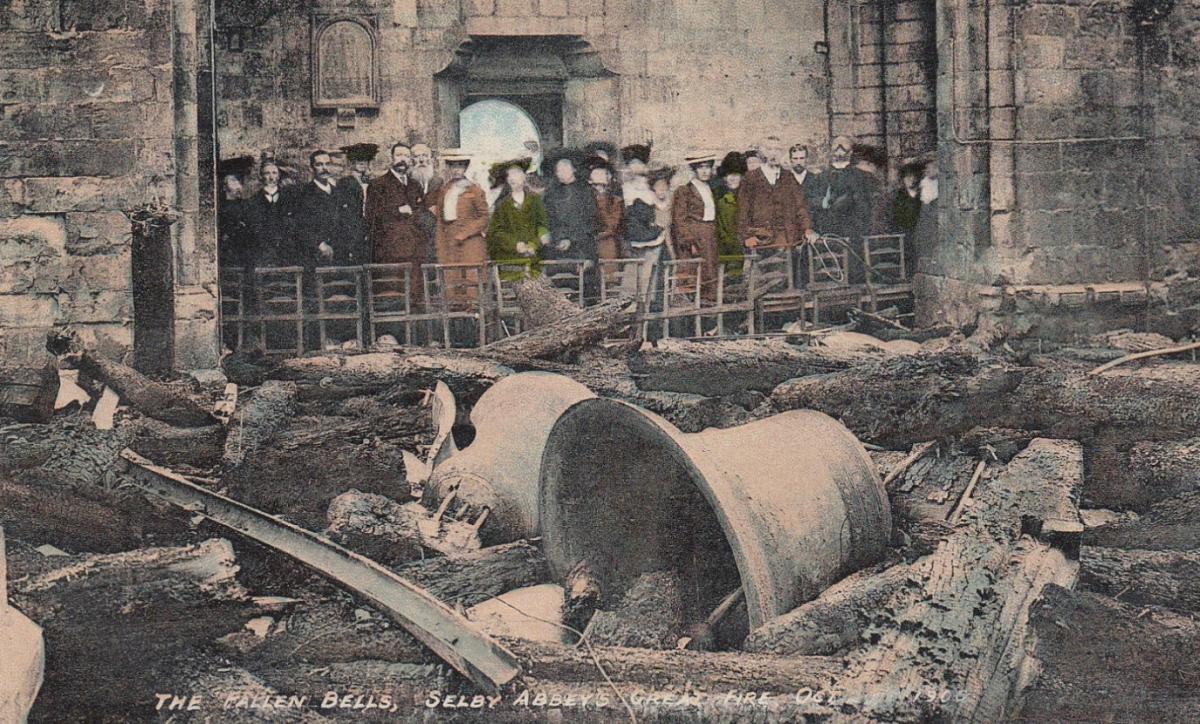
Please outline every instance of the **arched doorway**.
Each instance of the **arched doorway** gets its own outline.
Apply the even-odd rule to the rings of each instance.
[[[520,106],[505,100],[492,98],[473,102],[459,113],[460,146],[474,157],[490,162],[512,159],[528,155],[540,156],[542,138],[537,124],[527,111]]]

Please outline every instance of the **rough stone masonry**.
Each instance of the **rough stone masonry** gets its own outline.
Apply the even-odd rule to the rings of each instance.
[[[915,280],[920,321],[970,322],[1005,285],[1153,282],[1195,269],[1200,202],[1190,192],[1200,179],[1197,163],[1196,0],[967,1],[882,0],[878,2],[751,0],[313,0],[294,4],[272,0],[0,0],[0,354],[17,360],[40,349],[46,330],[66,324],[110,357],[134,356],[137,277],[129,215],[148,206],[172,211],[169,258],[174,277],[172,362],[179,368],[212,367],[219,351],[214,205],[215,158],[269,151],[297,163],[307,148],[407,138],[445,147],[457,143],[457,113],[479,98],[525,99],[549,146],[605,138],[623,143],[653,140],[664,157],[681,155],[694,143],[730,148],[751,144],[768,132],[821,145],[842,132],[885,148],[893,161],[937,149],[941,180],[940,243]],[[317,108],[313,79],[314,35],[320,24],[350,18],[370,29],[374,99],[350,108]]]

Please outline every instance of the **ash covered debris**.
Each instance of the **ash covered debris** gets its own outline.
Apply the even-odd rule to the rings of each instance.
[[[1044,627],[1108,621],[1180,647],[1190,629],[1155,629],[1196,616],[1194,482],[1188,454],[1200,432],[1194,412],[1199,367],[1180,357],[1140,358],[1094,375],[1098,358],[1077,348],[1033,354],[935,336],[899,354],[836,332],[760,341],[672,341],[647,350],[597,343],[544,359],[408,348],[318,355],[261,366],[256,385],[242,385],[227,420],[209,416],[227,397],[223,379],[133,378],[117,362],[84,366],[77,350],[60,358],[86,392],[42,423],[11,420],[0,431],[0,521],[8,531],[11,604],[44,628],[49,658],[32,719],[83,718],[98,704],[136,719],[153,719],[156,693],[202,689],[223,692],[237,716],[272,722],[362,715],[368,702],[419,715],[430,690],[469,700],[500,680],[497,717],[521,720],[520,692],[604,697],[593,716],[663,716],[668,711],[702,718],[844,716],[868,720],[1040,718],[1063,711],[1049,691],[1080,692],[1094,658]],[[493,663],[472,669],[472,654],[436,643],[418,619],[394,617],[360,585],[330,582],[327,566],[286,560],[288,545],[233,530],[217,507],[169,505],[151,493],[137,452],[201,492],[228,496],[384,566],[464,636],[478,636]],[[851,554],[823,569],[792,566],[789,581],[746,552],[758,534],[780,536],[779,520],[817,505],[806,480],[854,461],[878,492],[882,518],[866,517],[848,488],[837,485],[819,520],[797,518],[795,555],[823,561],[817,523],[847,517],[833,534]],[[794,481],[766,497],[774,522],[755,523],[738,512],[737,496],[762,498],[759,458],[787,459],[808,445],[818,452],[770,478]],[[845,455],[788,420],[798,406],[823,411],[847,439]],[[120,398],[110,430],[98,430],[93,409],[112,382],[154,390]],[[1190,699],[1167,687],[1154,702],[1167,720],[1187,714]],[[1129,664],[1128,676],[1150,682],[1165,675],[1166,656]],[[1132,353],[1164,342],[1121,334],[1093,340]],[[765,448],[719,443],[765,424],[787,432],[762,436]],[[535,449],[535,474],[513,479],[503,462]],[[548,424],[522,426],[521,405],[536,405],[546,392]],[[735,466],[752,458],[728,489],[715,484],[712,469]],[[796,699],[804,688],[844,692],[845,700]],[[349,697],[348,714],[321,704],[329,690]],[[514,384],[523,394],[498,406],[487,395]],[[723,375],[746,381],[734,393],[705,381]],[[913,691],[906,699],[871,698],[883,686]],[[769,695],[755,704],[728,694],[749,687]],[[249,709],[249,702],[302,701],[295,707]],[[1040,677],[1023,679],[1031,654],[1043,663]],[[161,409],[203,411],[166,421]],[[82,697],[79,682],[104,697]]]

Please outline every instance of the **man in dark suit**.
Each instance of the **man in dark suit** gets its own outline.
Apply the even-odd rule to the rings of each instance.
[[[260,170],[260,179],[262,186],[256,193],[244,202],[243,216],[253,255],[247,267],[263,267],[284,266],[296,263],[297,255],[296,242],[288,213],[288,203],[280,186],[280,170],[273,161],[264,161]]]
[[[849,255],[848,280],[852,283],[863,282],[864,271],[861,259],[863,252],[863,237],[871,232],[872,221],[875,215],[874,200],[875,191],[869,174],[852,165],[853,139],[840,135],[833,142],[829,167],[821,174],[820,195],[820,223],[817,228],[821,234],[846,238],[853,253]]]
[[[350,173],[338,180],[338,187],[356,200],[356,211],[352,232],[359,245],[362,258],[358,263],[367,263],[366,251],[369,247],[365,219],[365,200],[370,178],[370,164],[377,154],[378,146],[374,144],[360,143],[342,148],[350,167]]]
[[[370,262],[407,264],[411,272],[412,296],[414,302],[419,301],[421,294],[420,265],[426,262],[432,254],[432,244],[418,220],[417,212],[426,206],[426,199],[421,187],[411,175],[413,161],[410,146],[398,142],[391,150],[392,162],[388,171],[369,184],[366,201],[366,216],[367,234],[370,244]]]
[[[306,267],[362,264],[365,260],[362,238],[355,235],[358,213],[357,201],[350,193],[337,187],[333,177],[333,166],[331,154],[320,149],[309,156],[314,180],[302,186],[292,199],[292,218],[300,245],[299,256]]]
[[[788,205],[791,210],[792,243],[796,245],[795,258],[795,281],[797,286],[802,286],[807,275],[808,256],[812,250],[810,245],[805,243],[814,241],[817,235],[814,229],[819,227],[817,216],[819,209],[820,195],[824,190],[821,186],[818,174],[807,166],[808,148],[800,143],[791,147],[788,152],[788,162],[789,170],[781,175],[782,190],[789,199]]]

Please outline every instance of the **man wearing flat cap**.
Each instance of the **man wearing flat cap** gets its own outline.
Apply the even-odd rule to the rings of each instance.
[[[674,194],[671,207],[672,237],[676,251],[682,258],[701,258],[701,281],[703,298],[710,301],[716,298],[719,263],[719,254],[716,241],[716,201],[710,183],[716,158],[715,154],[699,152],[689,155],[685,160],[695,176],[689,182],[677,189]]]
[[[465,176],[472,157],[456,149],[446,149],[441,155],[449,176],[446,181],[430,200],[430,205],[435,211],[437,223],[435,242],[437,261],[441,264],[461,264],[484,265],[488,258],[485,235],[489,221],[489,210],[485,191]],[[470,302],[478,298],[479,268],[446,269],[444,273],[447,282],[446,297],[453,302]]]
[[[370,166],[379,151],[376,144],[360,143],[341,148],[349,165],[349,173],[338,181],[338,186],[355,196],[360,203],[360,207],[365,208],[366,193],[370,179]]]
[[[376,144],[360,143],[342,148],[349,166],[349,173],[338,181],[338,187],[355,199],[358,212],[353,219],[353,228],[348,230],[361,244],[364,251],[368,246],[365,218],[366,195],[370,179],[370,166],[379,151]]]

